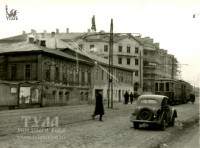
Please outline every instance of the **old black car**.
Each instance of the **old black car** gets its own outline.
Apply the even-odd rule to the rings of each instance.
[[[168,103],[168,99],[169,100],[167,96],[157,95],[141,95],[138,99],[133,113],[131,114],[130,121],[133,122],[133,125],[135,129],[138,129],[140,124],[141,124],[145,123],[149,125],[154,124],[161,128],[159,129],[165,130],[165,128],[169,125],[174,126],[175,118],[177,118],[177,111],[171,107]]]

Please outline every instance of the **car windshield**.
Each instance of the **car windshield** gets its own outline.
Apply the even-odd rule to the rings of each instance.
[[[142,99],[140,102],[140,104],[158,104],[157,100],[151,99]]]

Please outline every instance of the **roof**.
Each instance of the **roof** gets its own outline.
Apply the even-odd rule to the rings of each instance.
[[[75,39],[74,37],[75,40],[80,39],[84,39],[88,41],[92,41],[101,42],[99,41],[109,42],[110,40],[110,32],[88,32],[90,33],[85,33],[81,35],[76,37]],[[117,42],[125,38],[132,38],[141,44],[143,44],[143,41],[138,37],[133,36],[131,33],[113,33],[113,41],[116,42]]]
[[[150,99],[163,100],[163,98],[167,98],[168,100],[168,97],[163,95],[156,95],[152,94],[146,95],[147,94],[143,95],[142,95],[138,97],[138,100],[146,99]]]
[[[19,35],[11,37],[0,39],[0,43],[4,43],[13,42],[22,42],[27,40],[27,34],[22,34],[24,35]]]
[[[0,43],[0,54],[16,53],[23,52],[23,53],[28,52],[43,52],[56,55],[61,57],[70,59],[75,61],[77,60],[76,57],[70,55],[61,51],[53,49],[50,49],[45,47],[30,43],[24,42],[20,42],[18,43]],[[82,59],[78,60],[86,63],[87,63],[94,64],[90,62]]]
[[[160,105],[162,102],[163,98],[167,98],[168,100],[168,97],[163,95],[153,95],[149,94],[151,95],[142,95],[138,97],[137,102],[137,103],[141,101],[139,100],[146,99],[154,99],[158,101]]]
[[[19,42],[26,41],[28,36],[33,35],[37,37],[35,38],[51,38],[51,33],[34,33],[36,34],[29,33],[25,33],[27,34],[23,34],[19,35],[6,38],[0,39],[0,43],[13,42]],[[56,33],[55,35],[57,39],[60,39],[64,41],[66,40],[70,40],[76,38],[78,36],[85,34],[84,32],[74,32],[70,33]]]

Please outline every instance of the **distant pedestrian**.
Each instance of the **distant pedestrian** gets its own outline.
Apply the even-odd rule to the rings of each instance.
[[[126,91],[125,95],[124,93],[125,104],[128,104],[129,100],[129,95],[127,91]]]
[[[94,114],[92,115],[93,119],[93,121],[96,115],[101,115],[99,117],[99,121],[103,121],[102,118],[102,117],[104,114],[104,109],[102,95],[101,93],[103,92],[99,91],[98,91],[96,95],[96,102]]]
[[[130,95],[130,100],[131,104],[132,104],[134,96],[132,93],[132,91]]]
[[[192,94],[190,94],[190,98],[193,105],[195,101],[195,96],[192,92]]]

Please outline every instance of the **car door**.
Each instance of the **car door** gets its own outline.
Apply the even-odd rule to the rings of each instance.
[[[161,106],[161,109],[162,113],[166,114],[164,116],[166,120],[167,123],[170,121],[171,115],[170,107],[168,103],[168,98],[163,98]]]

